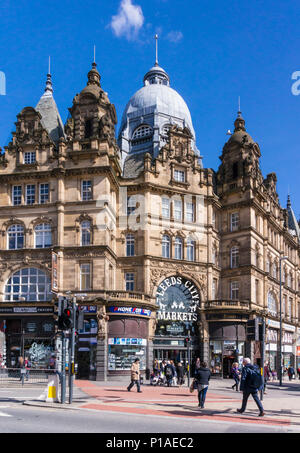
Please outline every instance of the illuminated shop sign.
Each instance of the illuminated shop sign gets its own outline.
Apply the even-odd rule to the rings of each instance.
[[[123,314],[132,314],[146,316],[150,317],[151,315],[151,311],[146,309],[131,307],[120,307],[110,306],[112,307],[108,307],[108,311],[112,313]]]
[[[189,330],[191,334],[194,334],[194,324],[198,319],[197,308],[200,302],[200,294],[198,289],[192,281],[180,276],[172,276],[163,280],[157,289],[156,296],[156,302],[158,307],[157,316],[158,326],[156,331],[156,335],[186,335]]]
[[[141,346],[145,346],[147,345],[147,341],[146,339],[136,338],[125,338],[115,337],[113,338],[109,338],[108,340],[108,344],[111,345],[127,345],[127,346],[131,345],[135,346],[137,345]]]

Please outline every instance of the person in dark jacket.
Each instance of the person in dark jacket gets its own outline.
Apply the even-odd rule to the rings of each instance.
[[[183,366],[181,362],[178,362],[177,366],[177,370],[178,384],[179,386],[183,385],[184,381],[184,370]]]
[[[200,366],[200,367],[195,369],[195,379],[197,380],[198,392],[198,400],[199,404],[197,405],[201,408],[204,408],[205,401],[208,388],[209,382],[211,376],[211,372],[210,371],[207,367],[207,363],[206,362],[202,362]]]
[[[289,380],[291,381],[295,373],[294,369],[291,365],[288,367],[288,371],[287,369]]]
[[[171,386],[172,382],[173,377],[174,379],[175,373],[175,369],[173,365],[172,365],[170,361],[168,361],[164,371],[168,387]]]
[[[263,416],[265,415],[263,407],[261,402],[258,396],[258,390],[262,390],[263,386],[262,380],[260,386],[254,386],[251,381],[251,372],[255,370],[255,366],[251,364],[250,358],[245,358],[243,362],[243,366],[241,379],[240,390],[243,391],[243,398],[242,405],[241,409],[237,409],[237,412],[242,413],[245,411],[248,399],[251,393],[253,398],[259,409],[259,416]]]
[[[235,382],[235,383],[232,387],[233,390],[235,387],[237,392],[238,390],[240,380],[240,376],[239,365],[237,362],[234,362],[232,366],[231,373],[233,378]]]

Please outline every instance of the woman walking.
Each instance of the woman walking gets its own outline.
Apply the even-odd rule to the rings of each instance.
[[[239,390],[240,374],[238,366],[239,368],[239,366],[237,362],[234,362],[232,366],[231,373],[232,376],[235,382],[235,383],[232,387],[232,389],[236,388],[236,392],[237,391]]]
[[[195,379],[197,380],[198,392],[198,399],[199,403],[198,405],[201,409],[204,408],[205,401],[208,388],[209,382],[211,376],[211,372],[210,371],[207,367],[207,363],[206,362],[202,362],[200,366],[200,367],[195,370]]]

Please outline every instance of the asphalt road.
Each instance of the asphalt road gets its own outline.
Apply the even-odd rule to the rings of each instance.
[[[0,388],[0,433],[109,433],[117,435],[119,433],[133,434],[140,433],[151,433],[155,435],[171,433],[181,434],[198,433],[288,433],[293,432],[293,428],[288,426],[271,426],[249,423],[250,424],[229,421],[197,420],[186,418],[165,417],[153,415],[139,415],[87,409],[51,409],[43,407],[35,407],[23,405],[23,401],[36,400],[42,392],[42,388],[7,389]],[[76,389],[74,399],[79,399],[84,395]]]
[[[84,410],[84,416],[82,410],[61,410],[44,408],[40,408],[25,406],[19,403],[0,403],[0,433],[125,433],[129,434],[134,433],[180,433],[184,434],[191,433],[267,433],[289,432],[286,428],[247,425],[239,423],[234,424],[217,421],[203,421],[186,419],[182,418],[180,420],[169,418],[149,415],[140,416],[117,413],[103,412],[88,410]]]

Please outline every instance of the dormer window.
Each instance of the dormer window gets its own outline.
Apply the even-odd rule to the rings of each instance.
[[[36,153],[35,151],[33,152],[25,152],[24,155],[24,164],[32,164],[36,162]]]
[[[142,143],[145,141],[148,141],[153,135],[153,130],[150,126],[146,125],[141,125],[143,126],[140,126],[136,129],[135,130],[132,137],[132,143],[133,145],[137,144]]]
[[[174,173],[174,178],[176,182],[185,182],[185,171],[181,170],[176,170],[175,168]]]

